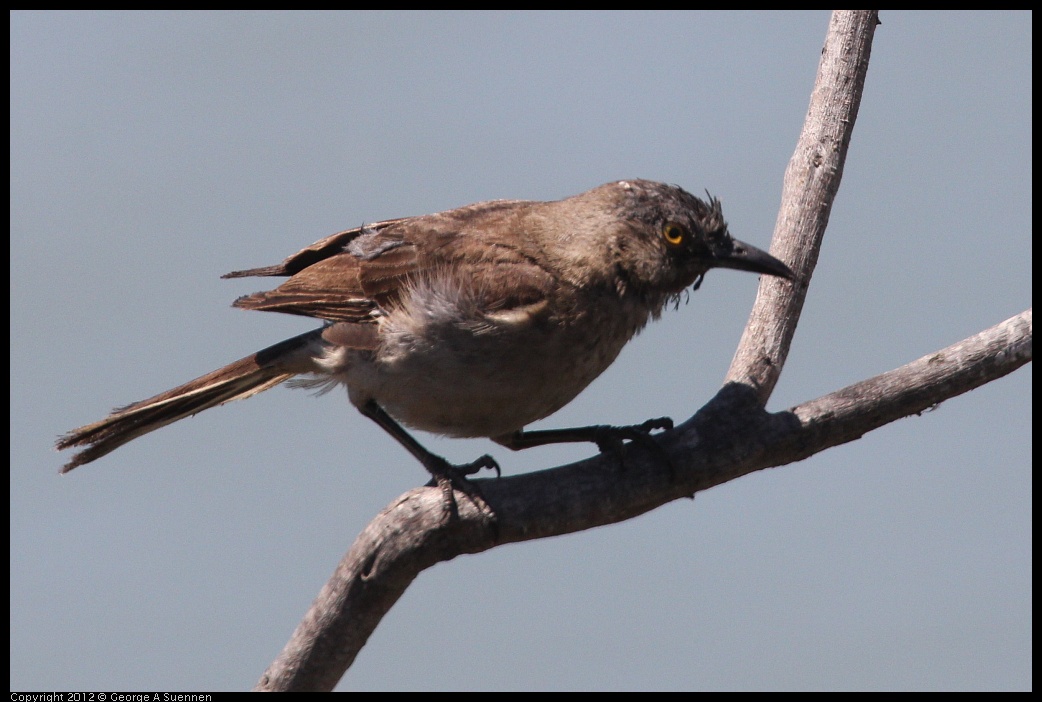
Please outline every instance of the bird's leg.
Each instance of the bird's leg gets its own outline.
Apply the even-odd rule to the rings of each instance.
[[[663,448],[650,434],[656,430],[668,430],[673,428],[673,421],[667,417],[648,419],[643,424],[620,426],[602,425],[546,430],[519,430],[511,434],[494,439],[499,443],[513,450],[518,450],[555,443],[590,442],[595,443],[601,452],[610,452],[619,457],[620,463],[624,464],[622,459],[625,442],[638,443],[657,455],[669,465],[671,470],[675,472],[672,460]]]
[[[501,473],[499,465],[488,453],[469,463],[456,465],[429,451],[421,444],[372,399],[359,408],[361,413],[378,424],[419,460],[432,476],[429,486],[437,485],[445,496],[446,510],[453,511],[455,507],[452,489],[456,488],[473,499],[480,498],[484,502],[480,492],[466,477],[475,474],[484,468],[495,469],[498,478]]]

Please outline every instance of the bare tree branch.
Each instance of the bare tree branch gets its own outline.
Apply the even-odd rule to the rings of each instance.
[[[779,377],[800,317],[834,200],[839,188],[849,144],[861,101],[878,12],[867,11],[835,11],[832,16],[802,132],[783,179],[782,199],[770,251],[789,265],[797,275],[798,284],[792,285],[761,276],[760,291],[724,382],[741,382],[757,389],[761,404],[765,404]]]
[[[834,392],[791,409],[801,426],[799,442],[790,460],[800,460],[828,448],[857,439],[869,432],[897,419],[933,409],[943,401],[962,394],[1010,373],[1032,360],[1032,312],[1031,308],[974,336],[901,367]]]
[[[1007,374],[1032,360],[1032,315],[1030,309],[984,332],[902,367],[773,415],[763,409],[782,367],[797,322],[839,180],[864,81],[872,35],[877,21],[875,11],[844,11],[833,15],[801,143],[786,173],[784,193],[772,252],[791,264],[799,277],[798,285],[765,281],[723,389],[688,421],[660,437],[670,463],[641,446],[629,446],[622,461],[607,453],[563,467],[498,479],[474,480],[484,500],[456,493],[457,513],[446,513],[440,489],[420,487],[401,496],[381,512],[357,538],[283,650],[257,684],[255,690],[328,690],[334,687],[386,613],[420,572],[436,563],[508,543],[570,533],[631,518],[677,499],[761,469],[798,461],[833,446],[853,440],[896,419],[923,412],[948,399]]]

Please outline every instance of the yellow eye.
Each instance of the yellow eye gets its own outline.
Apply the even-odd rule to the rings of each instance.
[[[667,243],[674,246],[682,244],[685,234],[684,228],[677,224],[673,223],[667,223],[662,230],[662,234]]]

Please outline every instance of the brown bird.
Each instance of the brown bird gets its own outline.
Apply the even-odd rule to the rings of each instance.
[[[527,432],[523,427],[562,408],[613,362],[624,345],[688,287],[697,289],[709,268],[730,268],[792,279],[791,269],[768,253],[730,237],[718,199],[702,200],[675,186],[642,179],[609,183],[569,198],[551,202],[504,200],[477,203],[449,211],[370,224],[329,236],[273,266],[229,273],[223,277],[289,276],[278,288],[238,298],[235,307],[316,317],[327,322],[322,328],[288,339],[162,394],[116,410],[105,419],[71,431],[56,442],[59,449],[86,446],[63,467],[62,473],[94,460],[144,434],[208,408],[250,396],[299,375],[295,384],[324,390],[345,385],[351,402],[417,457],[438,482],[499,465],[488,455],[458,467],[425,449],[402,425],[455,437],[488,437],[513,450],[549,443],[591,441],[604,450],[628,440],[647,440],[651,431],[673,426],[665,417],[629,427],[596,426]]]

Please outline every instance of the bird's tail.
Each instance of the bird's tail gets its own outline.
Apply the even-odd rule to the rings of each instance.
[[[245,398],[275,386],[299,373],[308,372],[314,352],[313,343],[320,342],[322,329],[318,329],[286,340],[156,396],[115,410],[105,419],[68,432],[57,441],[56,446],[59,450],[80,446],[87,446],[62,467],[61,473],[66,473],[79,466],[95,460],[136,438],[169,424],[207,409],[233,400]]]

